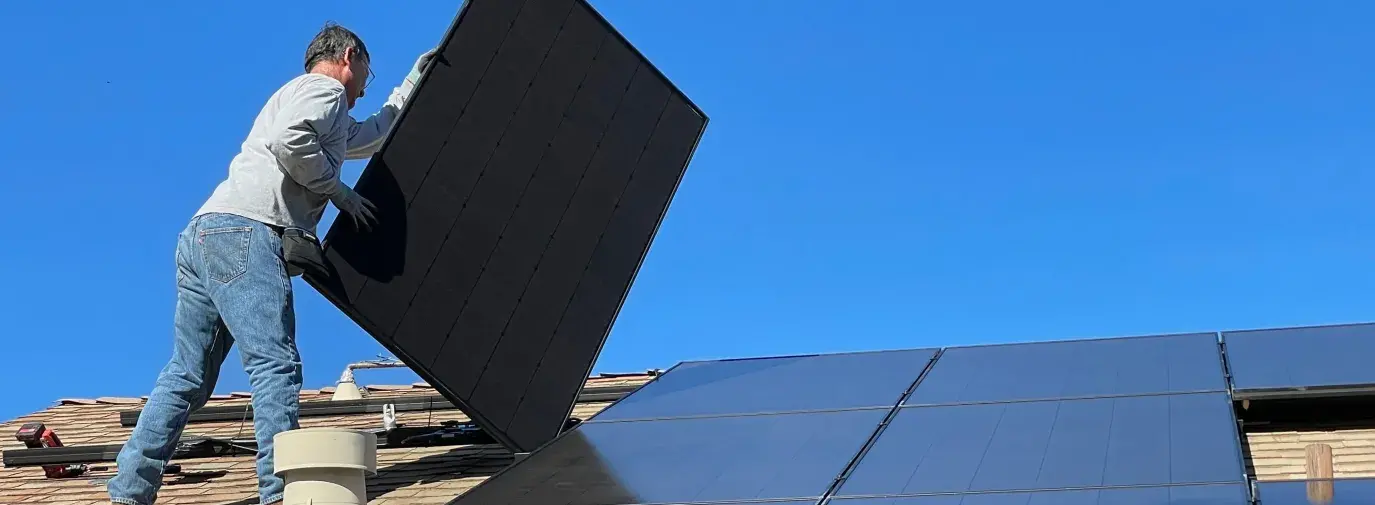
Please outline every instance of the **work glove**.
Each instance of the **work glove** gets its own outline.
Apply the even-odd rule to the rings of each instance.
[[[433,61],[437,53],[437,48],[432,48],[421,55],[416,61],[406,78],[406,83],[410,89],[417,85],[421,77]]]
[[[342,215],[348,215],[352,220],[356,229],[365,232],[370,231],[376,220],[374,215],[375,207],[371,202],[357,193],[346,185],[340,184],[340,190],[330,199],[339,210]]]

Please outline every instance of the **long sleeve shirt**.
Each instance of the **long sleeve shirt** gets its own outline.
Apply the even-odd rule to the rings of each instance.
[[[227,178],[219,184],[196,214],[227,213],[282,227],[298,227],[314,233],[327,202],[341,190],[340,169],[345,160],[367,158],[379,149],[409,95],[411,84],[407,81],[395,88],[384,105],[364,121],[356,121],[350,116],[344,87],[339,81],[324,75],[307,73],[292,79],[271,96],[255,120],[239,152],[230,162]]]

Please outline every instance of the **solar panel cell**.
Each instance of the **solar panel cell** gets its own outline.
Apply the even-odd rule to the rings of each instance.
[[[907,405],[931,405],[1213,391],[1226,391],[1226,383],[1216,337],[1212,333],[1164,336],[1015,344],[954,348],[947,348],[909,400]]]
[[[929,407],[905,407],[898,413],[840,490],[840,495],[911,494],[1055,489],[1110,486],[1136,486],[1231,482],[1239,481],[1243,474],[1227,396],[1224,392],[1186,395],[1150,396]]]
[[[930,349],[684,363],[676,367],[636,393],[594,417],[592,422],[641,418],[656,418],[863,408],[891,408],[918,377],[936,352]]]
[[[692,503],[800,498],[815,503],[850,461],[886,414],[882,411],[847,411],[839,412],[584,424],[450,503],[458,504],[507,505],[616,505],[662,503]]]

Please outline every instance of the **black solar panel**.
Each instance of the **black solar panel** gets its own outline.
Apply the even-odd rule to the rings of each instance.
[[[706,117],[583,0],[469,0],[442,45],[441,56],[422,81],[386,145],[374,156],[357,183],[357,191],[378,205],[380,224],[373,233],[357,233],[346,221],[331,228],[325,240],[326,256],[338,273],[327,279],[307,279],[323,294],[509,448],[528,452],[557,435],[600,349],[706,125]]]
[[[1321,394],[1354,390],[1375,390],[1375,367],[1370,366],[1370,358],[1375,355],[1375,324],[1357,324],[1227,332],[1223,335],[1236,396],[1240,398]]]
[[[1182,335],[1032,343],[947,348],[908,401],[907,405],[926,405],[1193,392],[1225,391],[1227,387],[1216,334],[1188,334]]]
[[[879,409],[835,412],[619,422],[583,424],[450,503],[458,505],[616,505],[663,503],[693,503],[800,498],[816,503],[887,414]]]
[[[1258,502],[1262,505],[1375,505],[1375,479],[1366,478],[1362,479],[1338,479],[1327,481],[1302,481],[1258,482],[1256,492]],[[1319,482],[1330,485],[1330,496],[1324,488],[1328,486],[1318,486]]]
[[[909,497],[858,498],[832,500],[828,505],[1246,505],[1250,504],[1247,490],[1244,484],[1208,485],[1072,490],[1002,493],[989,493],[935,496]],[[1267,501],[1262,505],[1272,505]]]
[[[1203,393],[1030,402],[903,408],[870,449],[838,493],[845,496],[1057,489],[1106,486],[1139,486],[1234,482],[1242,480],[1241,453],[1227,393]]]
[[[891,409],[913,384],[935,354],[933,349],[909,350],[682,363],[640,390],[592,418],[590,422],[642,418],[659,418],[862,408]]]

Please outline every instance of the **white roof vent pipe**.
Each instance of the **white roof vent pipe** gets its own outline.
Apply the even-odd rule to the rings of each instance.
[[[363,505],[367,504],[366,477],[376,475],[377,438],[373,433],[361,431],[335,428],[305,428],[278,433],[274,438],[274,473],[285,480],[283,505]]]
[[[407,366],[403,362],[390,358],[379,357],[377,360],[365,361],[348,364],[341,375],[331,400],[354,400],[363,398],[363,390],[356,384],[353,371],[360,369],[387,368],[398,368]]]

